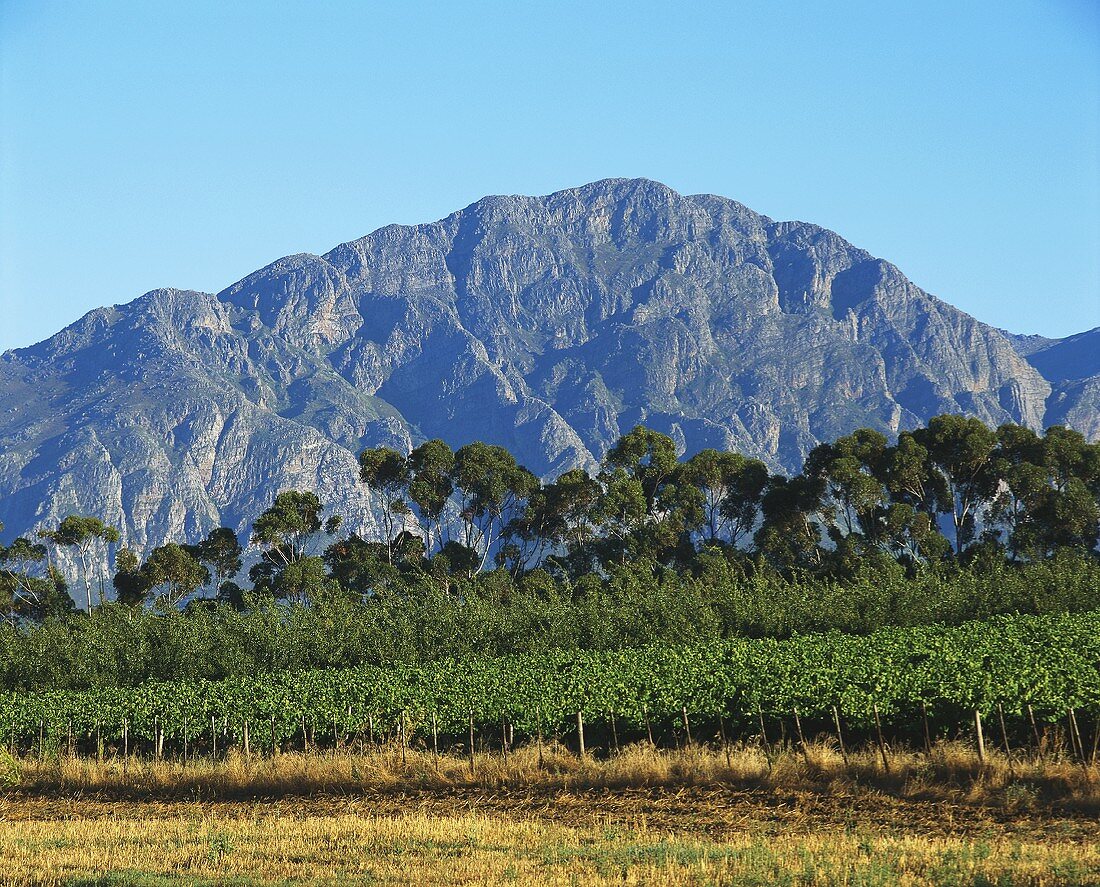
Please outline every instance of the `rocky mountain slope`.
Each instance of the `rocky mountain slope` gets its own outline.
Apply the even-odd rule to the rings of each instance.
[[[243,530],[281,488],[311,488],[360,529],[372,526],[368,497],[357,481],[356,455],[363,447],[383,443],[401,448],[436,435],[457,446],[477,438],[505,445],[539,475],[595,463],[618,435],[641,421],[672,435],[687,452],[708,446],[736,449],[792,470],[814,444],[867,424],[892,434],[942,412],[965,412],[994,424],[1012,420],[1039,427],[1057,420],[1100,434],[1100,388],[1095,329],[1083,343],[1008,336],[923,292],[894,267],[815,225],[770,220],[729,199],[708,195],[685,196],[647,180],[608,180],[542,197],[488,197],[434,224],[387,227],[321,255],[284,257],[215,295],[164,288],[125,305],[96,310],[42,344],[0,355],[0,516],[11,535],[76,512],[97,514],[122,527],[126,543],[142,549],[171,537],[193,538],[219,522]]]

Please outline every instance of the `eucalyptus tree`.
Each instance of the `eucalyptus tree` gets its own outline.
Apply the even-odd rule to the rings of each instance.
[[[243,564],[243,550],[236,533],[229,527],[219,527],[212,530],[203,540],[196,544],[182,546],[186,552],[208,568],[212,579],[224,581],[230,580],[241,571]]]
[[[453,472],[455,465],[455,454],[445,442],[439,439],[431,439],[413,449],[407,459],[411,475],[408,488],[408,497],[419,518],[419,523],[424,533],[427,554],[443,548],[447,540],[444,536],[444,514],[454,490]]]
[[[167,609],[176,607],[210,581],[210,571],[192,554],[184,546],[171,542],[154,549],[138,572],[147,597]]]
[[[708,543],[724,542],[736,548],[750,536],[759,519],[761,501],[769,478],[769,473],[765,464],[759,460],[743,456],[738,453],[704,449],[692,456],[683,467],[683,479],[701,492],[702,532],[704,541]]]
[[[407,501],[408,489],[412,477],[408,458],[398,451],[384,447],[364,450],[360,455],[360,478],[377,500],[382,520],[382,542],[385,547],[387,563],[393,564],[393,546],[397,533],[402,530],[411,511]]]
[[[319,555],[321,535],[334,536],[339,529],[341,518],[335,515],[322,521],[324,507],[314,492],[284,491],[277,495],[272,505],[254,521],[251,543],[260,548],[260,561],[251,568],[249,576],[256,585],[270,590],[279,573],[290,565],[307,557]]]
[[[48,564],[46,546],[18,536],[9,546],[0,545],[0,608],[7,612],[9,621],[14,624],[20,619],[39,621],[47,615],[67,612],[73,608],[73,602],[58,571]]]
[[[517,464],[513,455],[503,447],[476,442],[462,447],[456,452],[451,474],[462,530],[461,544],[478,555],[478,570],[484,569],[486,562],[509,522],[521,513],[528,500],[539,488],[539,480],[527,469]]]
[[[925,449],[937,510],[950,518],[954,532],[954,547],[956,556],[961,555],[977,536],[977,527],[982,510],[991,503],[1000,487],[994,460],[997,443],[997,434],[977,418],[949,414],[933,417],[926,426],[911,432],[913,439]]]
[[[55,530],[41,530],[38,535],[56,548],[72,550],[80,567],[85,590],[86,608],[89,613],[92,608],[92,577],[94,566],[91,559],[99,552],[109,553],[110,547],[120,540],[120,531],[94,516],[70,515],[63,519]],[[103,599],[102,578],[100,581],[99,597],[101,603]],[[100,563],[100,574],[106,571],[105,563]]]

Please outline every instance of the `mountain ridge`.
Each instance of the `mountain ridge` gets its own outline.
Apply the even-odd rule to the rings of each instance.
[[[124,304],[94,310],[43,342],[0,355],[0,520],[17,533],[76,511],[98,514],[122,527],[125,542],[139,548],[200,533],[221,522],[242,531],[280,488],[314,488],[357,529],[370,533],[374,521],[366,492],[357,482],[356,453],[367,445],[408,446],[437,435],[456,446],[477,438],[507,446],[538,475],[549,476],[576,465],[592,467],[617,435],[642,421],[670,434],[686,452],[713,445],[759,456],[776,468],[794,469],[812,445],[866,424],[892,434],[942,412],[965,412],[989,422],[1019,421],[1037,428],[1055,416],[1096,437],[1100,421],[1100,370],[1070,379],[1072,366],[1091,369],[1088,333],[1040,343],[996,330],[916,287],[895,267],[815,224],[771,219],[717,195],[682,195],[650,179],[608,179],[542,197],[488,196],[433,223],[387,226],[318,255],[284,256],[214,294],[163,287]]]

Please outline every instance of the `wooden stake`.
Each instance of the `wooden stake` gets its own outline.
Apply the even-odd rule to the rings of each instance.
[[[731,758],[731,754],[729,745],[723,716],[719,715],[718,721],[720,738],[727,763],[727,768],[732,769]]]
[[[123,741],[123,745],[124,767],[129,755],[129,746],[128,721],[124,717],[122,727]]]
[[[984,764],[985,758],[985,746],[981,715],[979,709],[974,709],[974,723],[977,751],[980,763]]]
[[[927,757],[931,759],[932,753],[932,747],[927,708],[927,704],[922,701],[922,715],[925,751]]]
[[[541,706],[536,706],[537,733],[538,765],[540,771],[544,765],[543,742],[543,736],[541,718]]]
[[[504,760],[507,761],[509,750],[509,746],[508,727],[506,718],[502,716],[502,720],[501,724],[502,730],[502,752]]]
[[[613,747],[615,752],[618,753],[620,749],[615,713],[614,709],[611,709],[610,714],[610,724],[612,733]]]
[[[584,736],[584,726],[583,715],[581,711],[578,711],[576,716],[578,735],[579,756],[583,759],[586,755],[585,741]]]
[[[211,731],[212,743],[211,747],[212,751],[212,760],[216,760],[217,750],[217,739],[215,717],[211,714]]]
[[[1043,745],[1039,733],[1031,704],[1029,703],[1026,707],[1035,743],[1036,754],[1040,762],[1044,762],[1044,756]]]
[[[250,739],[249,722],[244,719],[242,726],[242,734],[244,754],[247,761],[250,757],[251,753],[250,744]]]
[[[431,722],[433,749],[433,759],[438,770],[439,758],[437,719],[435,711],[433,709],[431,716]]]
[[[692,744],[692,739],[686,706],[682,706],[682,720],[685,733],[685,744],[689,746]]]
[[[648,713],[648,707],[643,705],[643,711],[647,732],[648,739],[650,747],[655,747],[651,723]]]
[[[407,750],[408,746],[406,722],[406,712],[403,710],[401,714],[400,723],[401,754],[402,764],[407,765]]]
[[[809,757],[800,721],[800,718],[797,706],[793,706],[792,708],[797,735],[801,752],[805,762],[809,764]]]
[[[758,715],[760,727],[760,734],[763,751],[764,751],[769,772],[772,770],[771,752],[766,731],[764,717],[762,712],[762,708],[758,705]]]
[[[839,746],[844,763],[846,767],[850,764],[843,736],[839,714],[838,707],[833,704],[832,710],[835,728],[836,728]]]
[[[469,765],[471,776],[475,775],[475,742],[474,719],[474,713],[472,708],[469,714],[468,750],[469,754]]]
[[[1083,765],[1087,763],[1083,744],[1077,722],[1074,709],[1070,707],[1069,712],[1070,724],[1074,741],[1077,751],[1079,762]]]
[[[1004,716],[1002,703],[998,703],[997,707],[1000,727],[1002,736],[1003,745],[1009,765],[1010,774],[1013,768],[1013,757],[1007,732],[1006,724]]]
[[[270,718],[270,734],[271,756],[274,757],[277,753],[276,724],[276,719],[273,713]]]
[[[877,740],[885,772],[889,773],[890,769],[885,742],[883,736],[881,725],[879,710],[876,701],[873,704],[873,711],[875,722]]]

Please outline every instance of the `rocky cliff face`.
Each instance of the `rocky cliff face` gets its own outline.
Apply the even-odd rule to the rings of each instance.
[[[0,356],[0,520],[17,533],[73,512],[96,513],[122,527],[127,543],[142,549],[171,537],[193,538],[219,522],[242,530],[281,488],[312,488],[361,530],[373,526],[368,499],[357,481],[356,454],[380,442],[400,448],[436,435],[456,446],[478,438],[507,446],[534,472],[545,475],[596,462],[617,435],[642,421],[669,434],[688,452],[712,445],[760,456],[776,467],[795,469],[811,446],[865,424],[893,434],[941,412],[964,412],[994,424],[1012,420],[1040,427],[1054,416],[1097,434],[1100,384],[1045,379],[1041,355],[1056,346],[1045,340],[1032,349],[923,292],[893,267],[818,226],[772,221],[727,198],[683,195],[647,180],[609,180],[543,197],[489,197],[435,224],[386,227],[324,254],[282,258],[216,295],[159,289],[123,306],[95,311],[46,342]]]

